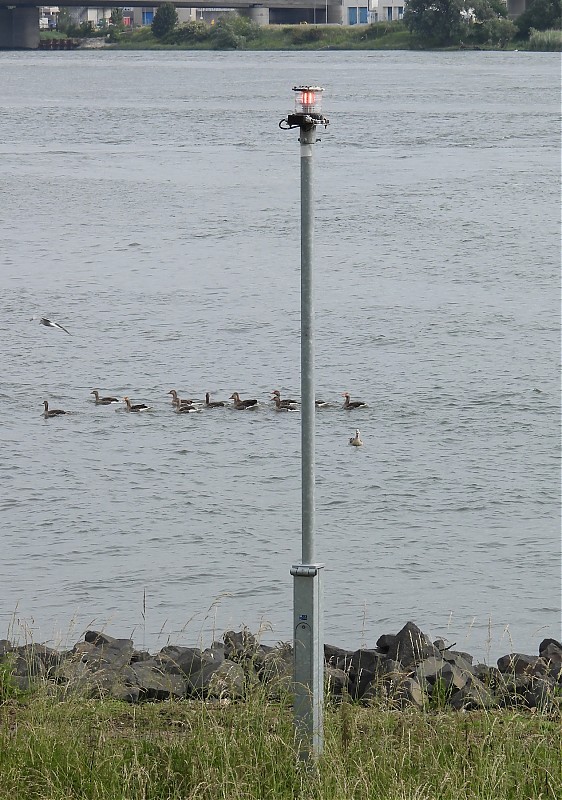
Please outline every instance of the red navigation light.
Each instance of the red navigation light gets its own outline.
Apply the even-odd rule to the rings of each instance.
[[[316,86],[300,86],[292,88],[295,93],[295,111],[299,114],[321,114],[321,99],[323,88]]]

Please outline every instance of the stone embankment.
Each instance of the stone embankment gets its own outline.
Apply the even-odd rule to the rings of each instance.
[[[81,43],[79,39],[65,38],[59,38],[55,39],[41,39],[39,43],[39,50],[74,50],[81,46]]]
[[[281,643],[274,647],[263,645],[247,630],[225,633],[222,642],[215,642],[207,649],[169,645],[153,655],[136,649],[132,640],[114,638],[102,632],[88,631],[83,641],[64,652],[37,643],[14,647],[8,640],[0,640],[0,662],[13,687],[28,691],[40,682],[69,694],[77,693],[91,697],[109,697],[133,703],[142,701],[192,698],[215,699],[242,699],[253,686],[262,685],[272,701],[291,692],[293,669],[292,644]],[[454,650],[439,639],[433,642],[411,621],[396,634],[381,635],[373,649],[347,650],[325,644],[325,674],[328,699],[347,697],[365,703],[382,703],[394,708],[416,706],[421,708],[442,707],[465,710],[521,706],[549,712],[560,708],[562,692],[562,644],[554,639],[545,639],[540,643],[537,656],[511,653],[497,660],[497,667],[474,663],[471,654]]]

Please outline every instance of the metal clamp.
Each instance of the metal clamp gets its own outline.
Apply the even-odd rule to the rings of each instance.
[[[315,577],[318,573],[319,569],[321,569],[325,566],[322,564],[317,565],[294,565],[291,567],[290,574],[295,577]]]

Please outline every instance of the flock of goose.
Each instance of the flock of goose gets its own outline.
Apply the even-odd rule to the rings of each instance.
[[[215,409],[229,407],[240,411],[244,411],[258,408],[260,404],[257,399],[241,399],[239,392],[233,392],[227,401],[212,401],[209,391],[206,393],[204,402],[191,398],[182,400],[175,389],[171,389],[168,393],[171,397],[173,411],[180,414],[199,413],[206,409]],[[101,396],[98,389],[93,389],[90,394],[94,396],[95,405],[107,406],[123,402],[125,412],[138,413],[152,410],[152,407],[144,403],[134,403],[126,396],[120,399],[114,396]],[[279,390],[272,390],[271,395],[274,410],[278,412],[299,411],[300,402],[294,399],[282,398]],[[367,404],[361,401],[351,401],[350,394],[346,392],[341,395],[345,398],[342,408],[348,411],[367,407]],[[43,400],[44,410],[43,415],[45,419],[56,417],[70,413],[62,409],[50,409],[48,401]],[[355,436],[350,438],[349,443],[354,446],[362,446],[360,432],[356,429]],[[333,404],[320,400],[315,400],[316,408],[327,408]]]
[[[172,406],[176,413],[184,414],[191,413],[199,413],[204,409],[214,409],[226,407],[230,405],[228,401],[211,401],[209,391],[205,395],[205,402],[194,399],[181,399],[175,389],[171,389],[168,393],[172,398]],[[152,410],[152,406],[142,403],[132,403],[129,397],[125,396],[121,400],[113,396],[100,396],[99,389],[93,389],[90,394],[94,396],[95,404],[105,406],[123,402],[125,411],[136,413]],[[300,401],[292,399],[282,398],[279,390],[272,390],[270,394],[274,405],[274,410],[278,412],[299,411]],[[242,411],[258,408],[260,402],[256,399],[241,399],[239,392],[233,392],[228,400],[233,401],[231,408]],[[367,407],[367,403],[360,401],[351,401],[348,391],[341,394],[345,398],[342,408],[348,411]],[[49,401],[43,400],[44,410],[43,415],[45,419],[57,417],[71,413],[61,409],[49,409]],[[60,324],[42,316],[38,323],[44,326],[61,330],[70,335],[69,331]],[[354,435],[349,440],[349,444],[356,447],[364,445],[360,437],[360,432],[357,428]],[[315,407],[321,409],[333,405],[322,400],[315,400]]]
[[[211,401],[210,392],[205,393],[205,402],[192,398],[188,399],[180,398],[176,389],[171,389],[168,393],[172,398],[172,406],[176,413],[198,413],[205,409],[215,409],[230,406],[236,410],[245,410],[256,409],[260,404],[257,399],[241,399],[239,392],[235,392],[227,399],[233,401],[231,405],[228,401]],[[111,405],[123,402],[127,412],[139,412],[152,410],[152,406],[142,403],[134,403],[126,396],[121,399],[113,396],[100,396],[99,390],[95,389],[90,392],[94,397],[95,405]],[[281,412],[298,411],[300,406],[300,401],[292,399],[281,398],[281,393],[277,390],[272,390],[271,395],[275,411]],[[352,410],[367,407],[367,404],[361,401],[351,401],[349,393],[345,392],[341,395],[345,398],[342,408],[346,410]],[[48,400],[43,401],[44,408],[43,417],[50,418],[71,413],[61,409],[49,409]],[[325,401],[315,400],[316,408],[326,408],[333,405]]]

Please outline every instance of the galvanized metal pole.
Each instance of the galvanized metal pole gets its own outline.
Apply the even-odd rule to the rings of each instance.
[[[298,128],[300,132],[301,180],[301,369],[302,527],[302,563],[292,566],[291,570],[294,580],[294,709],[295,735],[299,756],[303,760],[316,759],[323,751],[324,660],[322,564],[315,563],[315,392],[314,369],[314,302],[313,257],[314,214],[313,191],[313,151],[316,140],[316,125],[328,126],[329,122],[320,112],[321,87],[301,86],[292,89],[299,94],[296,99],[297,111],[278,123],[281,128],[287,130]]]
[[[314,369],[315,353],[314,330],[314,297],[313,252],[314,224],[313,193],[313,147],[316,141],[316,126],[312,125],[309,130],[301,129],[300,136],[301,186],[301,410],[302,418],[301,437],[302,459],[302,564],[313,564],[315,557],[315,383]]]
[[[293,566],[291,573],[294,578],[294,714],[296,740],[300,759],[306,761],[318,758],[323,750],[324,661],[322,565],[315,564],[315,417],[313,245],[314,223],[313,184],[313,148],[316,141],[316,125],[307,125],[300,128],[301,184],[301,405],[302,489],[302,564]]]

